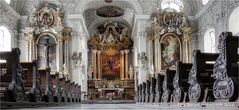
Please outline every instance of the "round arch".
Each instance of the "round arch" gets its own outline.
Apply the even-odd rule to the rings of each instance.
[[[234,9],[230,15],[229,19],[228,20],[228,30],[232,32],[234,36],[235,35],[238,35],[239,33],[239,29],[238,31],[239,27],[239,20],[238,22],[239,14],[239,7],[238,7]]]

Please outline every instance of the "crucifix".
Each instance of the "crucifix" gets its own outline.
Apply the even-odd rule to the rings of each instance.
[[[50,43],[50,37],[46,36],[48,37],[45,37],[41,40],[45,40],[43,42],[38,44],[38,46],[43,46],[45,55],[44,54],[45,58],[45,65],[46,67],[50,67],[50,66],[49,62],[50,63],[49,59],[50,61],[49,57],[49,53],[50,47],[56,45],[54,43]]]
[[[56,44],[53,43],[52,45],[50,42],[49,37],[46,37],[45,39],[46,41],[44,47],[45,45],[46,51],[46,66],[49,67],[50,67],[49,62],[49,50],[50,46],[54,46]]]

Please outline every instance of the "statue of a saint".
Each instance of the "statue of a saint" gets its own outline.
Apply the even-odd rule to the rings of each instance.
[[[128,71],[130,78],[131,79],[133,79],[134,75],[134,73],[132,65],[130,65],[129,69],[129,73]]]
[[[78,55],[77,52],[73,52],[73,54],[71,58],[73,60],[73,64],[74,64],[76,68],[78,65],[78,61],[79,61],[81,65],[81,58],[82,56],[80,51]]]
[[[92,79],[92,77],[93,69],[91,65],[90,64],[88,71],[88,79]]]

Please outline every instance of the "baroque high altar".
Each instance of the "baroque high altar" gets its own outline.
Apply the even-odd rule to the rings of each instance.
[[[107,93],[114,93],[117,98],[119,99],[123,99],[123,95],[125,96],[128,94],[122,94],[123,91],[128,92],[129,97],[133,98],[133,95],[129,95],[129,94],[134,93],[134,84],[133,73],[131,64],[129,64],[129,57],[132,55],[129,55],[132,44],[132,40],[129,36],[128,29],[122,24],[118,22],[113,22],[110,18],[109,21],[108,21],[101,25],[97,27],[98,31],[98,32],[94,34],[91,38],[89,42],[90,47],[92,52],[91,53],[91,64],[89,68],[93,71],[88,72],[89,76],[88,85],[89,91],[95,91],[91,89],[91,86],[95,86],[92,88],[98,88],[98,91],[101,92],[99,97],[102,98],[106,97]],[[127,87],[131,87],[133,89],[129,91],[125,90],[123,90]],[[93,98],[97,98],[97,95],[94,95]]]

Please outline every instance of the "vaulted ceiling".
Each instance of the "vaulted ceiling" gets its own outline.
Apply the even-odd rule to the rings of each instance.
[[[96,10],[104,6],[115,6],[119,8],[123,9],[124,13],[122,16],[112,18],[113,21],[121,22],[122,23],[129,27],[133,27],[133,23],[134,15],[150,15],[157,10],[158,7],[161,7],[161,2],[164,1],[170,1],[174,2],[181,1],[183,5],[183,10],[186,15],[187,16],[192,17],[198,14],[203,8],[207,6],[202,4],[202,0],[11,0],[10,4],[15,11],[21,15],[28,15],[32,13],[35,10],[39,8],[47,1],[47,2],[55,4],[61,6],[65,14],[81,14],[84,16],[86,27],[90,30],[94,29],[97,25],[101,25],[101,24],[106,21],[110,19],[108,18],[99,16],[96,14]],[[209,0],[209,2],[215,1],[213,0]],[[110,2],[105,2],[108,1]]]

